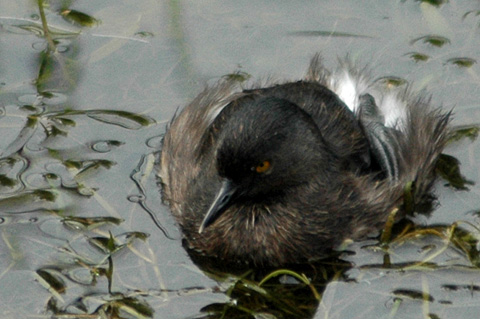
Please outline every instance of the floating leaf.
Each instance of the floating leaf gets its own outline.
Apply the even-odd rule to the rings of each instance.
[[[47,310],[55,314],[60,313],[60,311],[61,311],[57,305],[57,299],[54,297],[53,297],[48,300],[46,307]]]
[[[55,212],[54,210],[48,209],[48,202],[54,202],[57,196],[54,191],[42,190],[31,191],[17,192],[13,195],[5,198],[0,198],[0,206],[3,211],[14,212],[37,211],[45,211],[49,213]]]
[[[453,142],[458,141],[465,138],[468,138],[473,141],[477,138],[480,130],[480,126],[466,126],[464,127],[458,127],[454,129],[453,133],[450,137],[448,142],[450,143]]]
[[[134,239],[139,239],[143,241],[145,241],[150,235],[146,233],[142,232],[129,232],[125,234],[124,234],[129,242],[130,242]]]
[[[88,242],[93,246],[99,249],[104,253],[106,254],[110,253],[109,249],[108,248],[108,243],[109,239],[104,237],[92,237],[94,238],[89,238]]]
[[[55,95],[51,92],[45,91],[43,92],[42,92],[39,94],[43,97],[48,98],[53,98],[54,96]]]
[[[398,87],[403,85],[407,84],[407,81],[404,79],[399,77],[391,76],[387,76],[385,77],[381,77],[375,80],[376,83],[379,83],[383,85],[388,88]]]
[[[65,126],[75,127],[76,126],[76,122],[70,119],[61,117],[57,117],[53,120],[59,121],[58,122]]]
[[[58,180],[59,178],[59,176],[55,174],[51,173],[46,173],[42,175],[45,177],[43,178],[50,180]]]
[[[66,131],[60,129],[56,126],[52,125],[52,127],[51,125],[47,131],[46,129],[47,136],[49,137],[62,136],[66,136],[68,135]]]
[[[68,21],[79,25],[85,27],[92,27],[100,23],[99,22],[99,21],[91,16],[79,11],[66,9],[68,10],[64,10],[60,13],[64,18],[64,19]]]
[[[112,237],[111,241],[109,249],[114,250],[118,248],[119,247],[123,247],[129,245],[135,240],[140,239],[140,240],[145,241],[149,236],[149,234],[142,232],[125,232],[127,233],[120,234],[116,236],[115,235],[115,239],[114,243]]]
[[[112,235],[108,238],[104,237],[95,237],[89,238],[88,242],[95,247],[99,249],[104,253],[110,255],[126,246],[124,245],[117,245]]]
[[[14,179],[10,178],[6,175],[4,174],[0,174],[0,185],[3,186],[8,187],[12,187],[16,185],[17,185],[18,181]]]
[[[35,112],[38,110],[32,105],[24,105],[20,107],[20,109],[25,110],[31,112]]]
[[[480,292],[480,286],[476,285],[462,285],[448,284],[444,284],[443,283],[442,288],[448,291],[456,291],[463,290],[473,292]]]
[[[77,70],[78,61],[71,58],[68,58],[64,55],[54,51],[48,50],[40,53],[40,66],[38,76],[36,82],[37,89],[44,97],[51,98],[55,96],[51,91],[57,92],[62,91],[64,92],[69,90],[76,84],[76,80],[75,80],[79,73]]]
[[[41,277],[46,284],[48,289],[53,289],[55,292],[60,293],[64,293],[66,289],[66,285],[61,275],[58,271],[50,269],[44,268],[46,269],[40,269],[36,271],[36,272],[40,278]]]
[[[423,36],[415,39],[411,41],[412,46],[413,45],[418,41],[422,41],[424,43],[429,44],[436,47],[441,47],[445,45],[446,44],[450,44],[450,40],[448,38],[441,36],[433,35],[429,35],[427,36]]]
[[[8,157],[22,149],[24,145],[28,142],[35,132],[38,123],[38,119],[34,116],[29,116],[25,125],[20,132],[16,139],[11,143],[0,153],[0,157],[5,158],[3,157]]]
[[[113,275],[114,270],[113,259],[110,253],[110,255],[108,258],[108,267],[105,273],[106,277],[108,281],[108,291],[111,295],[112,291]],[[111,233],[110,234],[110,240],[111,238],[113,243],[113,239]],[[112,252],[113,254],[113,249]]]
[[[53,73],[54,66],[55,64],[52,58],[52,55],[50,51],[45,51],[47,52],[41,52],[40,57],[40,64],[38,76],[36,82],[37,87],[43,87],[41,86],[50,79]],[[38,91],[41,92],[41,90]]]
[[[107,160],[91,160],[81,161],[67,160],[63,162],[64,164],[67,168],[79,170],[78,174],[76,175],[88,173],[86,172],[103,167],[108,169],[112,167],[112,166],[116,164],[115,162]]]
[[[416,0],[417,2],[426,3],[436,7],[439,7],[449,1],[447,0]]]
[[[155,36],[154,35],[152,32],[144,31],[139,31],[134,34],[144,38],[151,37]]]
[[[238,72],[227,74],[223,76],[224,79],[241,83],[247,80],[251,77],[251,75],[245,72],[239,71]]]
[[[479,16],[480,14],[480,10],[470,10],[472,11],[467,11],[462,17],[462,19],[465,19],[468,15],[472,14],[476,16]]]
[[[154,120],[146,116],[124,111],[104,110],[91,110],[86,112],[87,116],[96,120],[106,123],[120,126],[128,129],[132,129],[136,130],[154,123]]]
[[[476,62],[476,60],[471,58],[463,57],[459,58],[452,58],[448,60],[447,61],[448,64],[453,64],[459,67],[469,67],[473,66]]]
[[[478,231],[474,234],[466,230],[459,227],[456,227],[453,233],[452,241],[455,246],[461,250],[466,253],[470,261],[474,266],[479,267],[480,265],[480,253],[478,249]]]
[[[427,301],[431,302],[435,301],[433,297],[427,293],[423,291],[412,290],[408,289],[398,289],[393,291],[393,294],[397,296],[401,296],[410,298],[410,299]]]
[[[81,161],[67,160],[63,162],[63,163],[66,167],[72,169],[76,169],[78,170],[82,168],[83,162]]]
[[[91,147],[94,151],[102,153],[105,153],[111,151],[113,147],[118,147],[124,144],[124,143],[119,141],[113,140],[108,140],[104,141],[99,141],[92,143]]]
[[[33,190],[33,195],[37,197],[38,199],[47,201],[52,202],[56,199],[56,195],[53,191],[43,190],[35,190],[34,192]]]
[[[406,54],[410,56],[410,58],[416,62],[425,62],[429,60],[430,56],[427,55],[422,53],[416,52],[411,52],[411,53]]]
[[[115,165],[115,162],[108,160],[88,160],[90,161],[85,161],[86,165],[84,167],[83,171],[93,168],[103,167],[108,169]]]
[[[114,146],[118,146],[116,147],[123,145],[124,143],[120,141],[114,140],[109,140],[107,141],[106,141],[109,145]]]
[[[70,217],[65,217],[63,221],[65,225],[69,226],[76,229],[86,229],[90,230],[107,224],[113,224],[117,225],[121,224],[124,220],[119,218],[111,217],[82,217],[68,216]]]
[[[460,190],[468,190],[467,185],[473,185],[474,183],[468,180],[461,174],[460,169],[460,162],[455,157],[445,154],[441,154],[438,159],[436,165],[436,170],[440,176],[448,182],[450,186]]]

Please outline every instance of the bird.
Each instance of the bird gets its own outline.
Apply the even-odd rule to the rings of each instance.
[[[220,262],[231,262],[264,267],[277,267],[290,264],[308,263],[323,259],[346,239],[360,240],[382,229],[393,210],[405,211],[406,186],[410,184],[411,195],[416,203],[428,198],[436,178],[435,165],[451,133],[451,113],[431,105],[431,98],[421,91],[416,93],[408,87],[393,87],[374,79],[367,67],[359,67],[347,57],[339,60],[339,66],[332,71],[324,66],[320,54],[316,54],[311,61],[306,76],[299,80],[255,84],[245,87],[234,80],[224,79],[205,89],[171,120],[164,135],[158,161],[158,172],[163,202],[168,205],[182,232],[186,249],[193,254],[214,258]]]

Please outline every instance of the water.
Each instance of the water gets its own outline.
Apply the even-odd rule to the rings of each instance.
[[[205,310],[235,318],[272,318],[294,313],[299,317],[332,318],[424,318],[473,317],[480,310],[477,281],[479,273],[472,250],[479,232],[469,224],[478,225],[480,200],[478,185],[469,186],[469,191],[454,190],[441,181],[437,183],[438,206],[430,216],[416,216],[418,226],[438,226],[438,232],[426,231],[420,236],[392,243],[388,254],[374,247],[375,240],[352,244],[341,258],[351,263],[350,267],[328,270],[327,280],[318,280],[316,289],[324,294],[319,306],[310,289],[288,277],[274,277],[262,286],[228,275],[222,280],[214,274],[206,275],[192,262],[181,245],[181,236],[167,208],[162,205],[154,176],[155,153],[167,123],[176,111],[209,84],[228,74],[240,72],[254,79],[299,79],[304,75],[311,57],[321,51],[327,66],[334,66],[338,57],[350,56],[369,66],[375,77],[395,77],[406,81],[415,90],[426,90],[434,103],[454,112],[454,125],[471,125],[480,123],[480,88],[479,71],[480,5],[478,1],[451,1],[436,5],[418,1],[336,1],[302,2],[280,1],[137,1],[133,3],[109,0],[100,2],[77,2],[66,9],[67,3],[51,0],[44,13],[59,53],[48,53],[36,1],[5,1],[0,4],[0,152],[0,318],[42,317],[95,314],[113,317],[118,312],[123,318],[185,318],[206,316]],[[460,159],[464,176],[479,184],[479,143],[466,139],[449,146],[446,152]],[[455,245],[448,242],[448,231],[457,220],[467,232]]]

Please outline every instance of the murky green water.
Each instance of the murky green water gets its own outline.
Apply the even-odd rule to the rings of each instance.
[[[234,72],[243,72],[253,79],[272,78],[301,79],[313,54],[321,51],[327,66],[334,66],[338,57],[350,56],[368,65],[376,77],[397,77],[416,90],[425,90],[432,95],[432,102],[454,112],[454,125],[480,124],[480,82],[478,62],[480,49],[480,2],[453,0],[435,5],[417,1],[147,1],[51,1],[43,7],[53,43],[46,40],[37,1],[7,1],[0,3],[0,274],[0,318],[178,318],[207,317],[209,309],[213,318],[263,318],[306,317],[316,312],[315,318],[475,318],[480,310],[478,257],[475,253],[479,231],[479,144],[466,139],[449,146],[446,152],[461,160],[463,174],[474,183],[467,191],[453,190],[440,180],[437,184],[438,205],[430,216],[417,216],[416,226],[440,226],[390,246],[390,255],[372,246],[376,239],[347,247],[355,253],[341,256],[353,265],[337,272],[317,269],[319,278],[326,277],[316,288],[324,296],[318,306],[311,289],[289,278],[274,278],[261,287],[243,279],[232,290],[233,278],[220,282],[207,277],[190,259],[181,245],[181,236],[167,208],[162,205],[155,179],[154,158],[167,122],[178,109],[203,89],[204,85]],[[467,232],[450,236],[455,222]],[[158,228],[151,216],[158,218]]]

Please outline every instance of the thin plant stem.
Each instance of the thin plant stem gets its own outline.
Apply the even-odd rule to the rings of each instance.
[[[37,0],[38,5],[39,9],[39,13],[41,18],[44,35],[47,41],[48,45],[48,50],[53,53],[56,49],[56,47],[54,42],[49,31],[45,14],[43,6],[44,2],[44,0]]]

